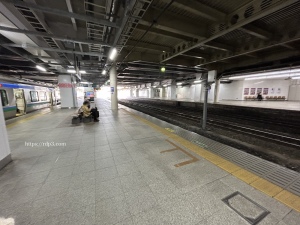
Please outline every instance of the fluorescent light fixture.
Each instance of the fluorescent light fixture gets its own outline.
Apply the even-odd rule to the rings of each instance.
[[[110,60],[114,60],[117,54],[117,49],[115,48],[113,48],[110,54],[109,58]]]
[[[300,72],[300,69],[291,69],[287,70],[275,71],[263,72],[254,74],[248,74],[239,76],[229,77],[230,80],[235,80],[245,78],[251,78],[265,76],[277,75],[284,74],[285,76],[289,76],[298,75],[294,73],[296,73]]]
[[[156,88],[158,86],[153,86],[153,88]]]
[[[292,77],[292,79],[300,79],[300,76],[296,76],[298,77]]]
[[[67,70],[68,73],[76,73],[76,71],[74,70]]]
[[[163,87],[167,87],[169,85],[163,85]]]
[[[44,67],[37,65],[36,64],[36,68],[44,72],[46,72],[46,69]]]
[[[104,75],[108,72],[105,70],[104,70],[102,71],[102,75]]]
[[[289,75],[287,74],[285,75],[280,75],[266,76],[255,77],[245,78],[245,80],[252,80],[267,79],[278,78],[289,77]]]
[[[176,84],[178,85],[182,85],[182,83],[180,82],[178,83]]]
[[[86,74],[86,71],[82,70],[78,71],[83,74]]]
[[[203,81],[199,80],[195,80],[197,81],[194,81],[194,83],[201,83]]]

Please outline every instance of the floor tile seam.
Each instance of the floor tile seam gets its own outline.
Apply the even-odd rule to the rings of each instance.
[[[170,138],[174,140],[184,146],[191,151],[195,152],[191,149],[190,147],[185,146],[184,142],[186,142],[191,146],[193,146],[193,148],[199,149],[202,151],[208,152],[210,154],[223,159],[226,163],[231,163],[235,165],[235,166],[239,168],[238,170],[234,171],[235,172],[239,170],[246,170],[246,169],[243,168],[239,166],[234,163],[227,160],[222,157],[215,154],[198,146],[191,142],[177,135],[178,134],[171,133],[155,124],[148,120],[144,118],[143,118],[136,114],[128,111],[124,109],[127,113],[136,118],[140,121],[166,135]],[[260,191],[264,194],[275,199],[280,202],[297,211],[300,212],[300,207],[298,208],[295,207],[288,204],[282,200],[277,198],[283,191],[285,191],[289,194],[296,196],[294,201],[300,201],[300,197],[277,185],[263,178],[262,177],[252,173],[252,172],[247,170],[251,174],[254,176],[258,176],[263,182],[270,183],[281,190],[281,191],[274,195],[269,195],[271,194],[264,192],[265,191],[261,188],[260,188],[253,186],[254,181],[250,183],[245,182],[245,181],[231,173],[233,176],[249,185],[254,188]],[[211,163],[215,165],[224,170],[224,169],[219,166],[223,164],[225,162],[217,164],[213,163],[211,160],[207,160]],[[207,159],[196,151],[195,153],[200,156],[205,159]],[[183,139],[183,144],[182,141],[182,140],[179,139]]]

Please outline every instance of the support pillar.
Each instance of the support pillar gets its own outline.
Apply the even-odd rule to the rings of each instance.
[[[76,85],[75,77],[72,75],[59,75],[58,78],[58,85],[60,90],[61,102],[61,108],[77,108],[78,106],[77,98]]]
[[[208,76],[206,75],[205,74],[204,81],[205,79],[204,84],[204,101],[203,108],[202,125],[202,129],[205,130],[206,130],[207,115],[207,111],[208,95],[209,85],[208,80]]]
[[[134,97],[134,92],[132,88],[130,90],[130,96],[131,98]]]
[[[176,80],[172,81],[170,88],[170,94],[169,98],[173,100],[174,99],[176,99],[176,81],[174,81]]]
[[[114,110],[118,110],[118,105],[117,88],[117,75],[116,66],[114,62],[110,70],[110,79],[111,95],[111,109]]]
[[[0,141],[1,145],[0,150],[0,170],[4,167],[10,162],[12,161],[11,156],[11,152],[8,140],[7,132],[6,127],[3,110],[1,99],[0,97]]]
[[[219,95],[220,83],[220,79],[216,79],[215,82],[214,98],[214,103],[218,103],[219,101]]]
[[[139,95],[139,89],[134,90],[136,91],[136,96],[138,99]]]
[[[150,87],[149,91],[150,93],[149,98],[154,98],[155,96],[155,89],[152,87]]]

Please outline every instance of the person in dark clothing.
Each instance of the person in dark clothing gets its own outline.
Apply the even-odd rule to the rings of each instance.
[[[258,93],[257,97],[258,101],[261,101],[263,98],[261,94],[262,93]]]

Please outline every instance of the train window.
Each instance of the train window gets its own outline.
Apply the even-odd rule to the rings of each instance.
[[[39,92],[40,101],[46,101],[47,99],[47,97],[46,92]]]
[[[4,106],[8,105],[8,97],[6,91],[7,90],[0,90],[1,99],[2,103],[2,106]]]
[[[31,101],[31,102],[35,102],[39,101],[38,92],[36,91],[30,91]]]

